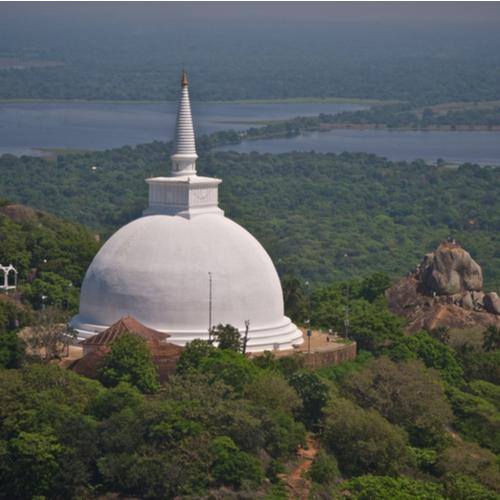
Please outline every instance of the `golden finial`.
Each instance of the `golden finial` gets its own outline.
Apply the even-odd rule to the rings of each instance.
[[[183,70],[182,73],[181,83],[181,87],[185,87],[189,85],[188,84],[187,74],[185,70]]]

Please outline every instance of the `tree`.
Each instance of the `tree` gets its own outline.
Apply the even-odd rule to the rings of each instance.
[[[322,449],[320,449],[317,454],[310,469],[309,476],[313,482],[325,485],[330,485],[340,478],[337,461],[334,456],[328,454]]]
[[[104,385],[113,387],[117,385],[121,382],[126,382],[138,388],[141,392],[150,393],[156,392],[160,388],[159,381],[158,372],[146,343],[143,339],[128,333],[125,333],[112,343],[110,352],[104,357],[103,364],[98,374],[99,379]]]
[[[0,368],[18,368],[22,365],[25,355],[25,342],[14,332],[7,332],[3,333],[0,333]]]
[[[481,380],[476,380],[466,385],[462,390],[455,387],[448,387],[447,394],[455,416],[454,428],[466,439],[477,442],[482,446],[491,450],[495,453],[500,453],[500,386]]]
[[[240,353],[225,349],[216,349],[207,357],[203,359],[199,367],[199,371],[205,375],[210,382],[221,381],[234,389],[237,393],[241,394],[245,386],[257,377],[258,369],[250,360]]]
[[[391,286],[391,279],[384,273],[375,273],[362,280],[360,286],[359,295],[367,301],[372,302],[376,299],[384,294],[385,290]]]
[[[221,436],[215,438],[212,442],[210,448],[214,458],[212,470],[216,480],[219,484],[226,484],[239,488],[244,481],[259,485],[263,478],[263,472],[259,461],[254,457],[246,453],[240,451],[234,442],[228,436]]]
[[[61,358],[64,353],[68,348],[70,339],[75,336],[75,332],[70,329],[67,324],[67,318],[63,312],[53,307],[49,307],[38,312],[33,326],[29,327],[29,331],[25,338],[28,349],[38,356],[46,362],[55,359]]]
[[[447,498],[455,500],[500,500],[500,494],[487,488],[470,477],[462,474],[452,474],[445,478],[444,485],[444,492]]]
[[[273,372],[263,371],[251,382],[247,386],[244,391],[245,397],[257,405],[266,409],[277,410],[286,413],[292,414],[300,409],[302,405],[302,401],[297,393],[287,382],[284,376],[278,372]]]
[[[434,368],[438,370],[444,380],[452,384],[459,385],[463,382],[463,371],[455,356],[453,349],[440,341],[435,339],[428,332],[422,331],[409,336],[403,337],[397,340],[394,344],[387,352],[392,359],[397,361],[421,359],[428,368]]]
[[[386,500],[390,499],[407,500],[444,500],[444,498],[441,485],[430,481],[415,480],[402,477],[397,478],[384,476],[379,476],[365,475],[350,480],[339,487],[339,496],[334,498],[353,498],[361,500]],[[449,497],[454,499],[459,497]]]
[[[344,391],[356,400],[362,407],[375,409],[389,421],[406,429],[410,436],[413,443],[418,446],[433,446],[444,439],[445,426],[449,424],[452,418],[452,412],[447,400],[440,380],[437,373],[424,367],[422,363],[414,361],[395,363],[385,357],[381,357],[370,362],[361,370],[355,373],[344,382]]]
[[[10,440],[7,447],[7,456],[1,457],[7,459],[4,466],[0,468],[0,481],[3,485],[3,493],[12,498],[30,498],[34,496],[50,495],[54,491],[56,476],[59,466],[58,459],[63,449],[54,435],[21,431],[18,436]]]
[[[441,343],[448,344],[450,340],[450,337],[449,328],[445,327],[439,327],[432,329],[429,331],[429,335],[435,339],[441,342]]]
[[[229,324],[224,325],[220,324],[213,328],[212,327],[211,335],[216,343],[217,342],[219,349],[224,349],[239,352],[242,346],[241,336],[238,329]]]
[[[196,339],[186,344],[186,345],[182,352],[176,367],[176,372],[179,374],[185,374],[191,371],[196,371],[199,367],[204,359],[208,357],[215,349],[215,347],[207,341]]]
[[[322,415],[322,411],[328,399],[328,387],[316,373],[308,371],[301,371],[296,373],[289,378],[289,382],[298,394],[302,401],[302,408],[299,413],[301,419],[308,428],[311,428],[317,424]]]
[[[351,303],[350,314],[350,337],[356,341],[359,349],[364,349],[376,354],[381,353],[384,349],[403,336],[402,326],[403,322],[400,318],[390,313],[383,302],[377,301],[371,303],[361,300],[356,300]]]
[[[497,462],[497,457],[488,450],[483,449],[475,443],[470,443],[464,442],[455,443],[442,451],[439,457],[436,469],[438,473],[445,476],[453,474],[465,475],[470,477],[491,489],[496,491],[500,491],[500,469]]]
[[[500,350],[500,328],[493,325],[490,325],[485,331],[483,335],[483,349],[487,352],[496,350]]]
[[[294,276],[286,275],[282,281],[282,285],[284,300],[285,314],[291,318],[294,321],[302,323],[307,314],[307,298],[300,280]]]
[[[53,272],[43,272],[31,283],[23,288],[25,297],[35,309],[43,309],[46,305],[54,306],[61,309],[73,311],[77,309],[79,301],[79,292],[78,288],[74,286],[72,282]]]
[[[328,405],[325,411],[324,434],[324,442],[326,447],[335,454],[339,463],[339,467],[345,474],[354,475],[374,473],[372,474],[391,475],[396,474],[409,462],[409,455],[407,449],[408,440],[405,432],[400,428],[391,424],[374,410],[366,410],[343,398],[337,398]]]

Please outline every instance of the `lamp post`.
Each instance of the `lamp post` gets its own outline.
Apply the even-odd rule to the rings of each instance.
[[[212,273],[208,271],[209,281],[209,301],[208,322],[208,340],[210,344],[212,340],[212,338],[211,340],[212,330]]]
[[[349,337],[349,328],[350,324],[349,315],[349,311],[350,289],[350,285],[348,280],[346,290],[346,303],[345,307],[344,326],[345,335],[346,341]],[[347,267],[349,270],[349,258],[348,254],[344,254],[344,256],[347,260]]]
[[[311,352],[311,338],[312,334],[311,323],[311,303],[310,290],[309,285],[310,285],[309,281],[306,280],[305,284],[307,292],[308,314],[308,318],[306,321],[306,323],[308,327],[306,333],[308,341],[308,356]]]

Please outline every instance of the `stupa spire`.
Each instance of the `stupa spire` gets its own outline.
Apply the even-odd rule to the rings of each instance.
[[[187,72],[183,70],[181,78],[181,95],[177,115],[175,138],[174,154],[171,156],[172,160],[172,176],[187,176],[196,175],[196,160],[198,157],[196,153],[195,138],[191,110],[188,86]]]

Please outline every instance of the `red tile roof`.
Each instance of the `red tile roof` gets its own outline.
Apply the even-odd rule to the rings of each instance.
[[[138,336],[144,339],[148,343],[156,345],[165,341],[170,335],[152,329],[147,327],[132,317],[128,316],[123,318],[122,318],[105,330],[100,333],[81,342],[81,345],[88,346],[109,345],[125,333],[130,333]]]

